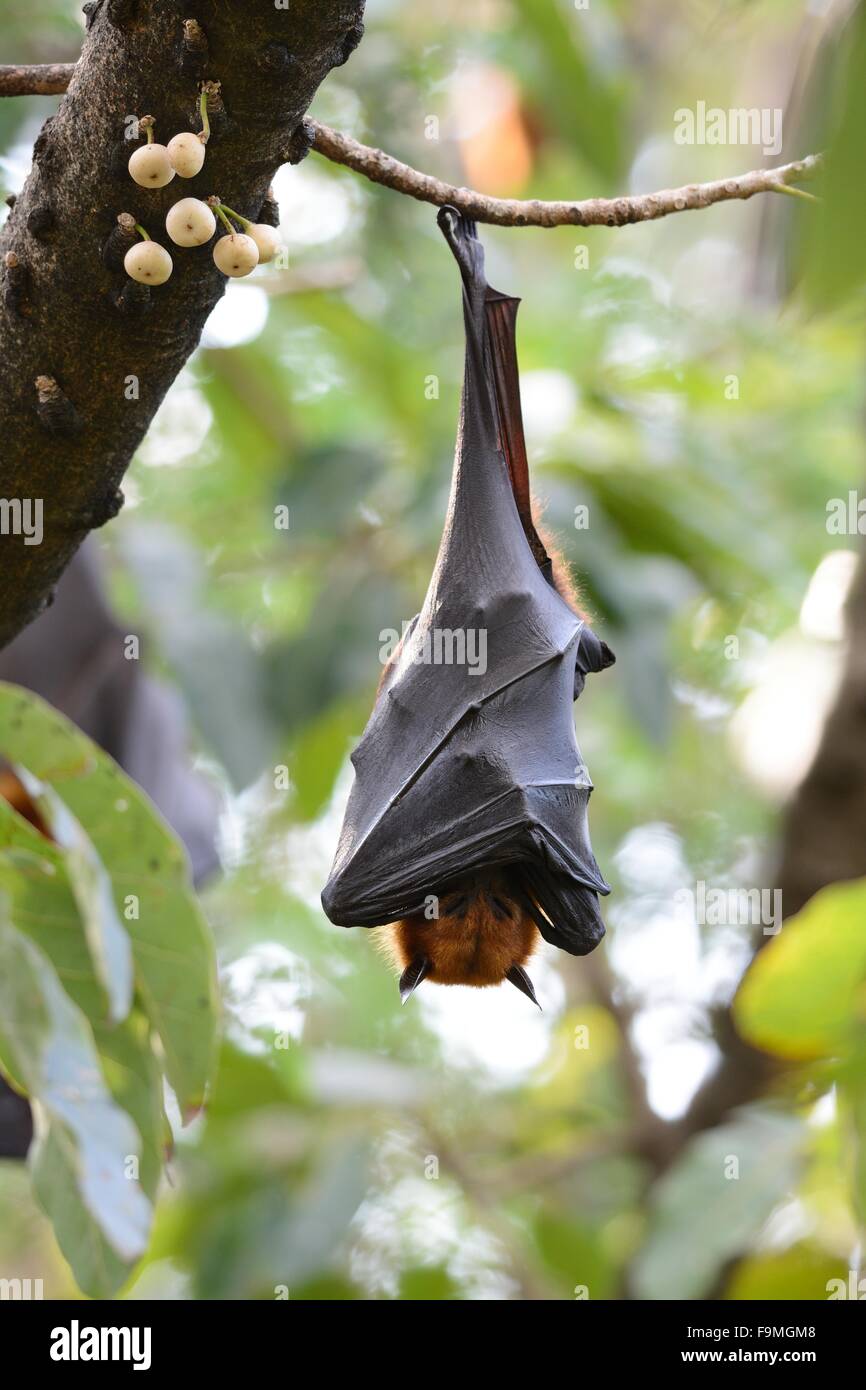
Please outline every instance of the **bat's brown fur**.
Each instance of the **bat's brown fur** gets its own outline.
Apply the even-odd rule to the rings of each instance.
[[[494,876],[486,876],[445,897],[440,903],[440,917],[429,920],[420,914],[379,929],[376,937],[401,973],[417,957],[427,958],[431,966],[428,979],[434,983],[459,984],[482,987],[500,984],[514,965],[525,965],[538,944],[539,932],[527,914],[508,897],[506,885]]]
[[[556,590],[578,617],[589,623],[590,617],[582,605],[581,597],[569,565],[552,535],[540,520],[541,508],[537,502],[533,500],[533,522],[537,533],[552,563],[552,574]]]

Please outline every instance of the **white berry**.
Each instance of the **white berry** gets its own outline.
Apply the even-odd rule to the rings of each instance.
[[[166,148],[169,161],[177,174],[184,178],[192,178],[201,171],[205,158],[205,146],[196,134],[189,132],[182,132],[172,137]]]
[[[136,183],[143,187],[158,188],[167,185],[175,176],[175,171],[170,161],[166,147],[156,142],[141,146],[132,153],[128,164],[129,172]]]
[[[149,239],[136,244],[125,254],[124,267],[127,273],[133,280],[150,285],[158,285],[167,281],[172,274],[173,264],[170,254],[165,248]]]
[[[259,254],[259,263],[267,263],[274,259],[282,244],[278,230],[266,224],[251,224],[247,230],[247,234],[255,241]]]
[[[178,201],[168,212],[165,223],[167,232],[172,241],[179,246],[189,247],[202,245],[211,239],[216,229],[216,219],[210,207],[204,202],[191,196]]]
[[[251,236],[238,233],[221,237],[214,246],[213,257],[218,268],[226,275],[235,278],[249,275],[259,262],[259,252],[257,244]]]

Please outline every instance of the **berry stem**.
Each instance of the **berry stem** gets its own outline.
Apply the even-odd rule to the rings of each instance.
[[[208,111],[208,87],[204,86],[201,92],[200,101],[199,105],[202,123],[202,130],[199,136],[202,144],[206,144],[210,136],[210,125]]]
[[[245,230],[253,225],[251,221],[237,213],[226,205],[220,204],[220,210],[227,214],[240,224]]]
[[[230,235],[235,235],[235,229],[229,221],[221,204],[217,203],[214,209]]]
[[[145,241],[151,240],[150,236],[146,230],[142,225],[135,223],[135,229]]]

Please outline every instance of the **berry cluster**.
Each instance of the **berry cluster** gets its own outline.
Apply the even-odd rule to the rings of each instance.
[[[213,250],[213,261],[223,273],[232,278],[247,276],[258,264],[272,261],[281,245],[277,231],[269,225],[253,223],[222,204],[214,195],[205,201],[192,197],[183,198],[173,205],[166,216],[166,231],[173,242],[180,247],[196,247],[209,243],[216,230],[218,217],[227,232],[217,240]],[[153,133],[154,119],[148,116],[140,120],[140,130],[147,135],[147,143],[134,151],[128,165],[130,175],[141,187],[162,188],[176,177],[191,178],[200,173],[205,161],[205,149],[210,133],[208,114],[208,84],[204,84],[200,104],[202,132],[180,132],[165,145],[155,142]],[[142,239],[128,250],[124,258],[124,269],[133,280],[149,285],[159,285],[168,280],[173,270],[172,257],[166,249],[152,240],[144,227],[135,222],[135,229]],[[237,232],[230,218],[243,229]]]

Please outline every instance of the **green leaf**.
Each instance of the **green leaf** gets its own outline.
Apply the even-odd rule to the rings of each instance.
[[[832,74],[832,88],[824,93],[828,105],[836,108],[835,130],[831,136],[824,171],[818,186],[822,201],[816,208],[807,235],[807,284],[813,300],[824,307],[845,303],[866,281],[866,248],[862,228],[866,219],[866,185],[863,178],[863,132],[866,127],[866,9],[861,5],[856,7],[844,31],[842,59]]]
[[[9,923],[8,906],[4,899],[0,913],[0,1050],[13,1076],[23,1084],[34,1105],[36,1138],[29,1157],[37,1196],[54,1225],[58,1240],[83,1290],[98,1297],[114,1292],[146,1247],[153,1210],[138,1180],[130,1174],[141,1151],[141,1139],[131,1119],[113,1100],[102,1073],[94,1039],[85,1018],[68,997],[44,952]]]
[[[26,767],[13,765],[16,774],[44,819],[53,838],[63,851],[63,861],[85,935],[97,978],[105,990],[109,1006],[109,1019],[118,1023],[127,1017],[132,1003],[133,981],[133,959],[129,936],[121,922],[115,906],[109,874],[85,831],[53,788],[43,785]]]
[[[813,897],[803,910],[785,923],[780,934],[768,944],[751,965],[734,1001],[734,1017],[742,1037],[763,1050],[794,1060],[811,1060],[847,1051],[866,1019],[866,934],[862,928],[866,915],[866,879],[829,887]]]
[[[827,1299],[829,1281],[840,1276],[840,1261],[819,1246],[802,1243],[782,1252],[762,1255],[743,1262],[734,1271],[730,1286],[725,1290],[725,1298],[734,1301],[813,1301]]]
[[[452,1301],[460,1298],[460,1288],[445,1267],[438,1265],[409,1268],[401,1274],[399,1290],[399,1301]]]
[[[145,1015],[136,1009],[121,1027],[96,1026],[94,1032],[104,1076],[114,1099],[131,1117],[142,1140],[140,1178],[143,1189],[151,1200],[155,1200],[161,1178],[165,1151],[171,1140],[171,1131],[163,1106],[163,1079],[158,1060],[154,1052],[150,1027]]]
[[[289,763],[293,794],[292,799],[292,810],[301,821],[311,821],[324,809],[332,792],[337,777],[348,755],[351,741],[363,728],[366,717],[364,706],[368,701],[336,701],[320,719],[305,727]]]
[[[746,1251],[777,1203],[796,1181],[804,1130],[794,1118],[756,1109],[740,1111],[738,1117],[694,1140],[656,1186],[650,1207],[648,1238],[633,1264],[634,1295],[644,1300],[697,1299],[709,1293],[720,1270],[729,1260]]]
[[[534,1232],[539,1254],[567,1297],[576,1297],[576,1289],[586,1289],[590,1300],[606,1299],[612,1296],[615,1274],[597,1233],[578,1221],[570,1220],[559,1211],[542,1210],[534,1222]]]
[[[581,16],[547,0],[518,0],[517,11],[519,16],[518,43],[524,60],[531,55],[536,57],[538,78],[537,97],[543,104],[549,120],[561,133],[570,146],[579,151],[590,166],[611,177],[620,172],[622,160],[623,101],[620,81],[612,81],[601,65],[594,62],[590,46],[585,39]]]
[[[113,762],[70,722],[37,696],[0,682],[0,750],[54,790],[85,831],[110,875],[115,905],[131,937],[138,993],[163,1046],[167,1077],[184,1111],[200,1107],[214,1062],[217,1006],[216,972],[212,942],[190,884],[186,854],[147,797]],[[38,893],[28,903],[34,918],[27,930],[55,931],[48,912],[40,916]],[[57,957],[57,970],[77,968]]]
[[[77,1151],[68,1135],[56,1126],[43,1124],[39,1104],[33,1104],[36,1137],[28,1158],[36,1197],[52,1224],[59,1247],[71,1268],[78,1286],[91,1298],[107,1298],[113,1296],[127,1280],[144,1247],[127,1257],[119,1255],[104,1233],[102,1225],[85,1203],[69,1196],[75,1192],[79,1168]]]
[[[41,837],[37,850],[13,848],[0,850],[0,887],[8,896],[13,924],[45,952],[71,998],[93,1024],[108,1017],[105,992],[97,978],[86,938],[61,854]],[[5,829],[4,803],[0,800],[0,836]]]
[[[317,1150],[309,1175],[288,1189],[283,1178],[249,1171],[233,1175],[230,1184],[206,1193],[206,1200],[198,1202],[190,1218],[194,1225],[186,1236],[196,1253],[198,1298],[231,1299],[258,1297],[280,1285],[287,1285],[291,1298],[302,1286],[334,1269],[352,1220],[367,1191],[369,1154],[366,1140],[346,1137]]]

